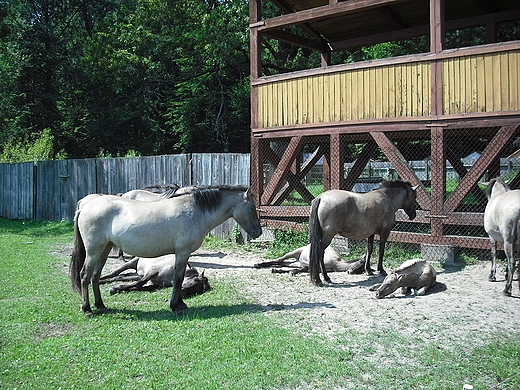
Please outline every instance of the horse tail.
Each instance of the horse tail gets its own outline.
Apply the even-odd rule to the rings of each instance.
[[[73,248],[73,252],[71,257],[71,261],[69,269],[69,273],[72,283],[72,287],[75,292],[81,293],[81,273],[85,260],[86,256],[86,252],[83,240],[79,230],[78,225],[79,209],[76,213],[74,220],[74,229]]]
[[[309,237],[310,245],[309,268],[311,283],[315,284],[320,284],[319,274],[320,272],[320,265],[323,261],[324,252],[322,248],[321,249],[323,233],[318,217],[318,210],[321,199],[316,197],[311,203],[311,207],[309,221]]]

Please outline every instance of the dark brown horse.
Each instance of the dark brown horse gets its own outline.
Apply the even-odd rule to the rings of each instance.
[[[410,219],[414,219],[416,215],[415,204],[416,195],[415,188],[408,182],[397,180],[382,182],[380,186],[372,191],[363,194],[340,190],[332,190],[324,192],[312,201],[309,223],[311,248],[310,255],[310,266],[311,283],[318,285],[322,284],[319,274],[320,268],[326,282],[330,282],[324,262],[324,251],[336,234],[352,239],[357,240],[368,238],[365,260],[365,271],[371,275],[370,260],[373,249],[374,234],[380,235],[378,270],[381,274],[386,274],[382,266],[385,245],[395,221],[395,212],[402,207]]]

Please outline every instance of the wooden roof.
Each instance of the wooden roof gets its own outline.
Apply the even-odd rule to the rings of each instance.
[[[374,37],[368,43],[402,39],[413,36],[425,35],[429,33],[430,15],[430,0],[396,0],[392,1],[362,0],[346,0],[330,5],[328,0],[272,0],[285,14],[298,13],[303,17],[294,19],[294,25],[299,24],[308,31],[315,31],[314,35],[324,43],[330,44],[333,49],[339,50],[355,46],[356,40],[362,37]],[[445,5],[445,21],[447,30],[459,29],[483,25],[490,22],[497,22],[520,19],[520,0],[446,0]],[[288,25],[280,25],[273,28],[282,28]],[[270,29],[266,24],[266,30]]]

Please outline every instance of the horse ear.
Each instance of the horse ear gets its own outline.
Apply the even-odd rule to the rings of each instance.
[[[413,192],[414,191],[420,186],[418,185],[414,186],[412,188]]]
[[[247,196],[245,197],[253,197],[253,192],[252,187],[249,187],[246,191],[245,195]]]

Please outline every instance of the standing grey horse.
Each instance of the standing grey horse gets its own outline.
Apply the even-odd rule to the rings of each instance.
[[[486,193],[488,200],[484,214],[484,227],[490,238],[492,246],[491,250],[492,260],[491,272],[489,276],[489,281],[496,281],[496,258],[497,242],[504,242],[504,249],[508,262],[506,273],[506,283],[503,293],[506,296],[511,296],[513,275],[515,267],[515,251],[518,252],[520,243],[520,190],[512,190],[500,177],[491,180],[487,185],[487,189]]]
[[[370,260],[373,249],[374,234],[380,235],[378,270],[381,274],[386,274],[383,268],[383,258],[385,245],[395,221],[395,212],[402,207],[412,221],[416,216],[415,203],[416,196],[415,189],[409,182],[397,180],[382,182],[378,188],[363,194],[340,190],[330,190],[321,194],[312,201],[309,222],[309,231],[311,247],[310,256],[310,270],[311,282],[316,285],[322,285],[319,275],[320,269],[326,282],[330,282],[324,262],[324,251],[336,234],[352,239],[359,240],[368,238],[365,259],[365,271],[371,275]]]
[[[158,202],[142,202],[109,195],[99,196],[82,205],[76,212],[74,227],[74,247],[70,267],[70,275],[73,288],[82,294],[82,308],[86,316],[92,315],[89,296],[89,287],[91,282],[96,306],[101,313],[107,310],[103,302],[99,286],[99,280],[108,255],[114,245],[135,256],[151,258],[176,253],[176,258],[172,280],[173,290],[169,306],[175,314],[182,314],[187,305],[182,301],[181,290],[182,281],[188,259],[191,253],[199,248],[208,232],[232,216],[253,239],[259,237],[262,232],[251,190],[243,186],[221,186],[215,187],[200,188],[192,192]]]

